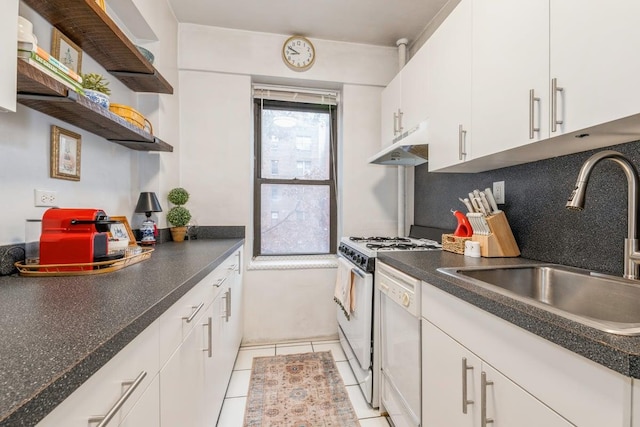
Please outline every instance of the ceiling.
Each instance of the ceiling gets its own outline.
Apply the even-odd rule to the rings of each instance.
[[[419,38],[429,23],[448,1],[446,0],[256,0],[169,0],[179,23],[190,23],[227,28],[287,35],[297,34],[312,38],[386,46],[395,46],[398,39],[408,37],[410,45]]]

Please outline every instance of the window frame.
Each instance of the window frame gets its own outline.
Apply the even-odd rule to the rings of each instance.
[[[337,250],[337,171],[337,105],[304,103],[256,98],[254,100],[254,218],[253,257],[273,257],[315,255],[326,255],[335,254]],[[261,254],[261,240],[262,188],[263,184],[306,185],[329,186],[330,213],[329,248],[328,253],[295,253]],[[329,144],[329,178],[325,180],[310,180],[294,178],[286,179],[262,178],[262,109],[266,106],[274,110],[329,113],[330,119]]]

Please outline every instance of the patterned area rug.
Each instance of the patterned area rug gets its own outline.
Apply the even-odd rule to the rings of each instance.
[[[243,427],[360,427],[346,390],[330,351],[254,358]]]

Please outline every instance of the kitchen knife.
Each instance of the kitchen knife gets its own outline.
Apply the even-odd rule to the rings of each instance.
[[[486,188],[484,191],[486,198],[491,206],[492,210],[492,213],[496,214],[500,212],[498,208],[497,204],[490,188]]]
[[[482,204],[485,209],[489,214],[492,213],[492,210],[486,197],[484,192],[480,192],[480,197]]]
[[[488,213],[481,201],[480,198],[474,198],[475,202],[478,206],[479,208],[479,212],[483,214],[485,216],[487,216],[489,212]]]
[[[475,199],[475,197],[473,193],[469,193],[469,199],[474,209],[474,212],[480,212],[480,209]]]
[[[469,214],[470,213],[476,212],[475,211],[471,203],[468,198],[463,199],[461,198],[458,199],[465,205],[468,210]]]

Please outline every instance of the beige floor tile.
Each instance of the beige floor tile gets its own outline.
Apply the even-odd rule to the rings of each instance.
[[[359,422],[361,427],[389,427],[390,425],[385,417],[375,417],[377,418],[372,418],[360,419]]]
[[[276,355],[284,355],[291,354],[304,353],[313,352],[313,349],[310,343],[299,345],[276,345]]]
[[[233,371],[228,388],[226,394],[226,398],[236,397],[240,397],[247,396],[248,392],[251,374],[251,370],[240,370],[238,371]]]
[[[235,363],[234,370],[252,369],[253,357],[271,356],[275,356],[275,346],[264,347],[266,348],[252,349],[241,349],[238,353],[238,355]]]
[[[336,362],[336,366],[340,374],[345,385],[346,386],[352,385],[356,385],[357,381],[349,364],[347,361],[342,361],[340,362]]]
[[[339,342],[323,343],[313,343],[313,348],[315,352],[324,351],[328,350],[332,352],[333,357],[336,362],[343,361],[347,360],[344,352]]]
[[[244,415],[246,404],[246,397],[239,397],[237,398],[233,398],[225,399],[222,408],[218,422],[216,427],[243,427]]]
[[[366,402],[362,393],[358,385],[354,385],[352,386],[347,386],[346,388],[355,411],[358,418],[372,418],[380,416],[380,412],[371,408]]]

